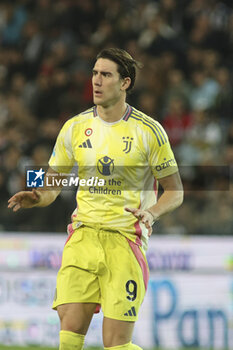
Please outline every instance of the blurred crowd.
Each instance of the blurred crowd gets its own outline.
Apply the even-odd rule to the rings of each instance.
[[[0,212],[0,230],[15,231],[49,231],[64,232],[75,204],[74,193],[65,191],[49,208],[33,209],[12,213],[7,207],[7,199],[16,192],[25,188],[25,167],[46,165],[60,128],[67,119],[92,106],[91,72],[96,55],[103,47],[120,47],[126,49],[135,58],[143,63],[144,67],[139,71],[135,91],[128,97],[128,102],[160,122],[166,129],[177,159],[182,168],[182,175],[186,188],[185,201],[182,207],[162,220],[154,229],[159,233],[210,234],[224,235],[233,233],[233,194],[228,174],[232,176],[233,150],[233,19],[232,0],[84,0],[1,0],[0,5]],[[199,177],[208,179],[208,171],[221,165],[225,166],[212,187],[203,187]],[[195,165],[201,167],[201,171],[196,171]]]

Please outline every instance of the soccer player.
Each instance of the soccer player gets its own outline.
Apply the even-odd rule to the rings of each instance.
[[[52,308],[57,310],[61,322],[60,341],[60,350],[82,350],[84,342],[84,338],[94,313],[101,306],[103,313],[103,341],[105,349],[118,350],[135,350],[140,348],[131,342],[134,325],[146,291],[149,273],[145,255],[148,239],[152,232],[152,224],[165,214],[180,206],[183,200],[183,190],[176,162],[165,131],[159,123],[126,103],[127,93],[133,88],[138,64],[126,51],[115,48],[103,49],[98,55],[93,70],[93,89],[94,107],[68,120],[61,129],[49,162],[49,168],[46,177],[56,175],[56,179],[71,171],[75,163],[78,163],[79,178],[88,180],[92,177],[102,179],[103,183],[79,188],[77,192],[77,207],[72,216],[72,223],[68,225],[68,238],[64,248],[61,268],[58,273],[56,291]],[[21,208],[42,207],[54,202],[62,188],[55,188],[51,190],[36,189],[19,192],[9,199],[9,207],[16,211]],[[163,193],[157,202],[157,182],[163,187]]]

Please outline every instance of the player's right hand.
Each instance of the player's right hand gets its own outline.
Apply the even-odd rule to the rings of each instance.
[[[35,206],[40,200],[41,195],[40,192],[34,189],[31,191],[22,191],[17,193],[11,197],[8,201],[8,208],[12,209],[15,212],[22,208],[31,208]]]

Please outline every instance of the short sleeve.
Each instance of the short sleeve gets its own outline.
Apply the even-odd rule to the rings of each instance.
[[[49,166],[54,170],[58,172],[67,173],[69,173],[74,165],[75,164],[75,160],[73,155],[72,146],[72,125],[69,121],[64,124],[58,136],[51,156],[49,160]]]
[[[152,172],[156,179],[162,178],[173,174],[178,171],[178,167],[172,150],[169,141],[168,137],[165,131],[161,125],[156,121],[157,130],[156,134],[150,133],[149,142],[149,165],[151,168]]]

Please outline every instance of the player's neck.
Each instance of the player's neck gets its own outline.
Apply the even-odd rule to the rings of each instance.
[[[124,115],[126,111],[127,107],[127,105],[125,101],[119,101],[114,105],[113,105],[106,107],[98,105],[97,106],[97,112],[100,118],[104,120],[106,122],[112,123],[117,121],[121,119]]]

